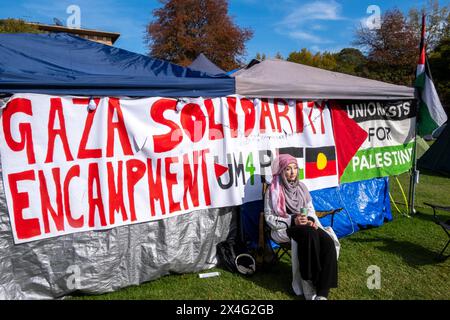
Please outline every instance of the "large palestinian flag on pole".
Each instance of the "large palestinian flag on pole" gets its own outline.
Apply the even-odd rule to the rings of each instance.
[[[435,129],[439,127],[447,121],[447,116],[443,108],[433,83],[427,60],[425,38],[425,14],[422,17],[422,32],[420,48],[420,56],[417,67],[416,74],[416,81],[415,85],[419,94],[419,104],[418,127],[418,135],[423,136],[432,133]]]

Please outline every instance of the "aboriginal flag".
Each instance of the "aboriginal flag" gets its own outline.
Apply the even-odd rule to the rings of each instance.
[[[326,146],[328,147],[306,148],[305,153],[305,163],[306,179],[311,179],[320,177],[325,176],[331,176],[337,174],[336,163],[336,154],[334,146]]]

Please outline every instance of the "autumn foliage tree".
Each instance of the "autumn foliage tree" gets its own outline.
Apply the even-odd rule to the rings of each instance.
[[[245,53],[245,44],[253,35],[253,31],[247,28],[241,28],[234,23],[228,13],[228,2],[224,0],[159,0],[164,6],[153,11],[154,19],[147,25],[146,41],[149,47],[149,54],[154,57],[170,61],[184,66],[188,65],[201,53],[205,54],[210,60],[224,70],[230,70],[242,65],[241,59]]]
[[[399,84],[408,85],[412,85],[415,77],[415,69],[417,64],[418,54],[418,44],[420,40],[419,36],[409,24],[405,16],[397,9],[386,11],[382,18],[382,22],[380,28],[376,29],[362,28],[357,30],[355,44],[367,50],[369,63],[368,65],[372,78],[383,81]]]
[[[409,24],[415,31],[416,34],[421,34],[422,13],[426,13],[426,37],[427,51],[430,52],[434,50],[438,46],[442,39],[450,37],[450,4],[441,7],[438,0],[429,0],[427,5],[421,9],[415,8],[410,9],[408,15]]]

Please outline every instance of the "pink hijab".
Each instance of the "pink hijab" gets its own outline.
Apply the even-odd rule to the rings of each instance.
[[[277,215],[284,217],[288,217],[287,208],[292,212],[300,212],[301,208],[306,206],[311,200],[311,196],[305,185],[297,179],[292,183],[287,180],[284,174],[284,170],[288,165],[293,163],[297,164],[297,159],[288,154],[281,154],[272,164],[272,170],[273,178],[270,187],[270,191],[273,209]]]

